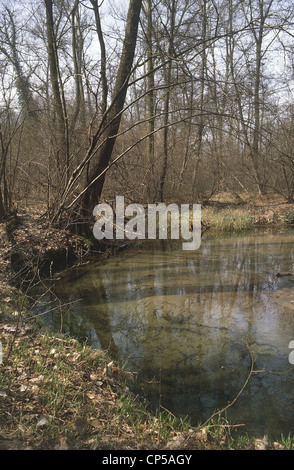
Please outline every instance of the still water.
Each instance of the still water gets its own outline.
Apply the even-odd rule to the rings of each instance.
[[[177,416],[188,416],[193,426],[205,420],[216,410],[224,407],[235,398],[249,374],[251,362],[248,346],[255,359],[255,373],[237,401],[227,412],[228,419],[235,424],[245,424],[242,430],[257,437],[266,434],[271,437],[294,434],[294,366],[289,363],[289,342],[294,339],[294,276],[276,277],[277,272],[294,271],[294,232],[253,234],[217,239],[203,239],[199,251],[183,252],[181,244],[169,244],[165,241],[147,242],[139,248],[126,251],[104,262],[92,262],[85,266],[72,269],[60,277],[54,289],[64,303],[74,302],[63,308],[62,328],[73,335],[86,336],[93,348],[103,348],[128,369],[137,372],[140,392],[155,409],[161,404]],[[58,310],[53,310],[46,315],[46,320],[58,330],[61,317]]]

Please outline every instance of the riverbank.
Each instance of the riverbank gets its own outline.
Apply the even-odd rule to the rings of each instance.
[[[49,333],[22,307],[21,313],[14,309],[16,304],[8,301],[3,318],[3,305],[1,305],[0,333],[3,350],[3,363],[0,367],[0,450],[153,450],[241,450],[292,449],[292,439],[282,439],[278,442],[270,442],[265,438],[249,438],[238,432],[244,428],[244,423],[230,424],[227,420],[224,413],[215,415],[205,423],[196,428],[189,425],[189,421],[178,419],[164,408],[154,415],[130,392],[129,385],[137,377],[131,373],[124,372],[119,365],[110,360],[106,352],[94,350],[72,339],[56,334]]]
[[[211,232],[218,234],[232,232],[241,232],[245,230],[252,230],[255,228],[278,227],[287,227],[293,225],[294,221],[294,204],[288,204],[278,195],[270,195],[254,197],[245,195],[241,197],[222,192],[202,207],[202,222],[209,227]]]
[[[198,428],[192,428],[187,420],[179,420],[166,410],[162,409],[160,414],[152,415],[129,390],[130,382],[137,379],[134,375],[123,371],[119,364],[114,364],[106,352],[96,351],[69,338],[46,331],[45,327],[31,315],[28,288],[74,263],[83,263],[93,256],[108,256],[111,247],[93,246],[89,241],[65,231],[55,230],[35,213],[22,212],[7,223],[1,225],[0,339],[2,343],[3,362],[0,368],[0,448],[7,449],[159,449],[253,449],[257,448],[288,449],[292,447],[292,439],[285,439],[275,443],[243,437],[239,431],[245,429],[242,422],[230,426],[224,415],[216,416]],[[241,204],[220,200],[203,207],[203,220],[211,233],[222,233],[234,230],[239,231],[256,227],[286,227],[291,221],[290,216],[294,208],[282,203]]]

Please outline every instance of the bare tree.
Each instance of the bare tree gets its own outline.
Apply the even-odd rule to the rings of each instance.
[[[75,199],[79,207],[78,211],[81,217],[87,220],[93,209],[100,199],[105,179],[105,171],[111,159],[112,153],[119,129],[130,77],[133,65],[142,0],[130,0],[129,8],[125,30],[125,35],[120,62],[118,69],[111,103],[104,114],[101,122],[96,132],[92,135],[90,144],[84,157],[80,163],[75,169],[70,177],[61,201],[54,215],[56,219],[59,216],[68,195],[71,194],[72,188],[90,162],[93,163],[90,169],[85,182],[84,188]]]
[[[34,108],[32,93],[29,78],[29,76],[25,73],[21,64],[21,60],[18,48],[19,40],[18,34],[19,30],[16,21],[14,12],[9,7],[5,6],[1,18],[0,41],[0,51],[12,65],[15,72],[16,81],[15,82],[18,93],[20,107],[21,107],[24,113],[29,114]]]
[[[55,128],[57,145],[56,156],[57,170],[57,175],[60,186],[69,179],[69,133],[67,109],[59,63],[57,43],[56,42],[56,34],[54,26],[53,4],[52,0],[44,0],[46,11],[46,27],[47,35],[48,59],[53,97],[53,105],[54,119],[56,120],[56,124]]]

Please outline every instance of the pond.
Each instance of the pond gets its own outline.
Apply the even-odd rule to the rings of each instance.
[[[93,347],[108,350],[112,358],[123,364],[125,368],[138,373],[137,390],[155,410],[160,404],[178,417],[188,416],[192,425],[205,421],[213,412],[231,403],[243,386],[250,370],[252,353],[255,359],[255,372],[236,403],[227,410],[227,419],[234,424],[245,424],[240,430],[256,437],[266,435],[273,438],[294,432],[294,367],[289,359],[289,344],[294,338],[294,276],[277,277],[277,273],[294,270],[294,231],[286,231],[223,237],[219,239],[203,238],[200,248],[194,251],[183,251],[181,244],[157,240],[124,252],[105,261],[94,262],[70,270],[60,276],[53,289],[64,304],[62,312],[47,304],[46,322],[59,329],[61,320],[63,331],[86,338]],[[38,313],[43,309],[39,304]]]

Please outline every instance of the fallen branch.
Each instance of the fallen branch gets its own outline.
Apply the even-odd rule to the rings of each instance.
[[[194,434],[204,428],[211,420],[217,416],[219,416],[229,409],[229,408],[235,404],[238,399],[245,389],[249,382],[252,375],[263,371],[256,370],[255,372],[254,367],[255,361],[252,352],[247,342],[246,341],[246,345],[249,351],[251,359],[251,364],[249,373],[242,387],[238,393],[232,401],[222,409],[215,412],[201,425],[193,430],[187,438],[185,442],[186,443],[192,436]],[[243,426],[243,424],[239,424],[239,425],[232,426],[230,425],[231,428],[239,426]]]

